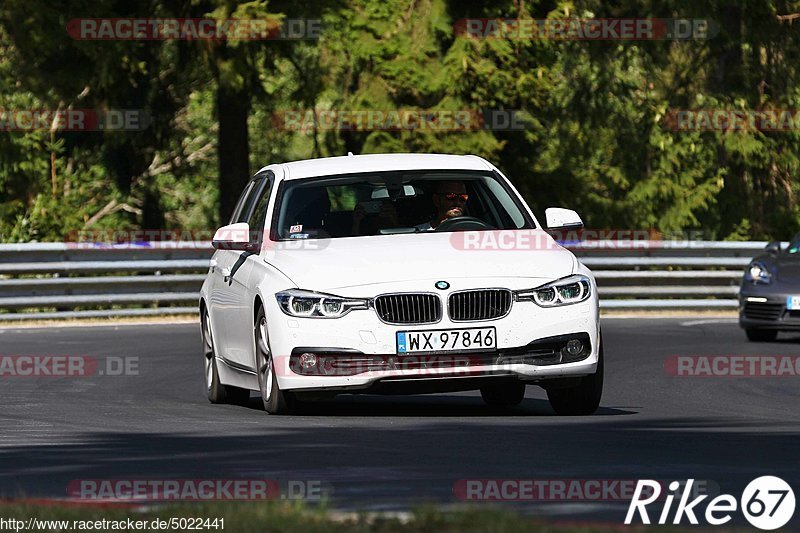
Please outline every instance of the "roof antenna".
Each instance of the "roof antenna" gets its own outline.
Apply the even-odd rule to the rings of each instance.
[[[354,156],[353,152],[349,151],[348,151],[347,155],[348,157],[352,157]]]

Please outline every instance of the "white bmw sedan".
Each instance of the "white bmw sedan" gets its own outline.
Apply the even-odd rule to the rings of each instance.
[[[479,390],[485,402],[493,406],[514,406],[523,400],[527,384],[543,387],[555,412],[566,415],[591,414],[598,408],[603,388],[603,351],[600,333],[596,282],[590,271],[545,231],[509,180],[494,165],[476,156],[402,154],[334,157],[265,166],[247,184],[229,224],[217,230],[213,242],[215,250],[199,299],[208,398],[212,402],[245,402],[253,390],[260,392],[267,413],[288,413],[306,400],[343,393],[408,394]],[[546,211],[548,230],[580,228],[583,222],[574,211],[552,207]]]

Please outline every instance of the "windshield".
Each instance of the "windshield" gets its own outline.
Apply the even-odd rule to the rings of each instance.
[[[295,239],[333,238],[446,231],[512,229],[534,228],[534,224],[525,213],[519,201],[495,173],[476,171],[402,171],[322,177],[284,182],[276,214],[273,239]]]

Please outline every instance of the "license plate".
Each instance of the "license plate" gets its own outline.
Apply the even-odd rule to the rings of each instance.
[[[455,329],[416,331],[407,331],[397,332],[397,354],[409,353],[465,351],[479,351],[492,350],[496,348],[496,332],[494,327],[481,328]]]
[[[796,310],[800,309],[800,296],[788,296],[786,306],[788,310]]]

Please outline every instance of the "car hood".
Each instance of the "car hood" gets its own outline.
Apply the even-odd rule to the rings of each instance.
[[[499,277],[557,279],[574,273],[577,262],[572,253],[560,246],[543,230],[507,230],[509,231],[407,234],[314,240],[272,242],[270,247],[264,251],[264,260],[281,271],[300,288],[318,290],[331,290],[348,287],[419,280]]]
[[[786,254],[775,258],[775,270],[776,276],[779,281],[790,283],[794,285],[800,285],[800,254],[794,254],[790,255]]]
[[[761,254],[752,260],[763,263],[772,272],[775,277],[776,281],[783,285],[800,286],[800,254],[790,254],[783,253],[779,254]]]

